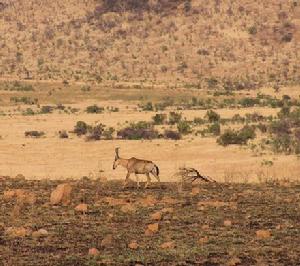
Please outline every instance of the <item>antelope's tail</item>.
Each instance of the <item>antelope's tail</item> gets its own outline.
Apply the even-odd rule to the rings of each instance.
[[[153,171],[154,171],[157,176],[159,176],[159,169],[157,165],[154,165]]]

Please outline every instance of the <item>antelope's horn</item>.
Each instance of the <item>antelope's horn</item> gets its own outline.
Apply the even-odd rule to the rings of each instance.
[[[117,148],[115,148],[116,157],[119,158],[119,147]]]

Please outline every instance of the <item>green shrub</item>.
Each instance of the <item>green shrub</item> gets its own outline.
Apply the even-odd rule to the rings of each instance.
[[[84,122],[82,121],[78,121],[75,126],[74,129],[73,133],[74,132],[76,135],[77,133],[77,136],[85,135],[87,133],[88,129],[89,126]]]
[[[209,133],[215,136],[219,136],[221,131],[220,123],[216,122],[208,126],[207,130],[208,132]]]
[[[272,141],[272,147],[274,152],[279,153],[284,153],[289,154],[292,152],[293,148],[293,142],[291,136],[292,135],[286,134],[279,134],[281,135],[277,135],[273,136]]]
[[[95,126],[88,126],[88,134],[86,138],[87,141],[96,140],[100,140],[102,135],[104,131],[105,125],[104,125],[100,123]]]
[[[244,143],[245,145],[246,143],[249,139],[254,139],[256,136],[255,130],[255,126],[245,125],[239,132],[239,137],[241,138]]]
[[[64,139],[69,137],[67,132],[64,130],[62,130],[58,132],[59,134],[59,138],[60,138]]]
[[[31,137],[38,138],[43,136],[46,134],[42,131],[37,131],[33,130],[35,131],[25,131],[25,137]]]
[[[190,133],[191,133],[191,127],[189,122],[185,120],[181,120],[183,121],[179,121],[177,125],[178,132],[181,134],[186,135]]]
[[[248,33],[252,35],[253,35],[257,34],[257,30],[256,26],[252,26],[248,28]]]
[[[32,85],[30,84],[23,84],[17,81],[13,82],[9,89],[11,91],[34,91],[34,89]]]
[[[88,85],[85,85],[81,87],[81,91],[85,92],[89,92],[91,89],[92,88]]]
[[[154,114],[156,115],[152,117],[152,119],[155,125],[161,125],[165,123],[167,119],[167,115],[166,114],[162,114],[163,113],[159,114]]]
[[[180,113],[174,112],[170,112],[169,115],[169,124],[174,125],[178,123],[180,120],[181,122],[182,116],[182,114]]]
[[[252,107],[256,105],[259,105],[260,101],[260,99],[256,98],[244,97],[246,98],[242,98],[241,101],[240,99],[238,103],[243,107]]]
[[[205,117],[207,118],[210,123],[216,122],[220,120],[220,115],[216,112],[212,110],[208,110],[206,113]]]
[[[154,109],[152,102],[147,102],[147,103],[143,105],[139,105],[140,108],[144,111],[153,111]]]
[[[53,107],[51,106],[42,106],[40,113],[43,114],[47,114],[52,113],[53,109]]]
[[[31,108],[27,108],[22,114],[25,116],[30,116],[35,114],[33,110]]]
[[[199,117],[195,117],[193,121],[195,125],[201,125],[205,124],[205,120]]]
[[[31,99],[30,97],[26,97],[24,96],[22,97],[11,97],[10,100],[12,102],[19,103],[23,103],[27,105],[33,105],[38,103],[38,99]]]
[[[113,138],[113,134],[115,131],[116,130],[112,127],[110,127],[108,128],[103,131],[103,137],[108,140],[114,139]]]
[[[217,143],[221,145],[226,146],[233,144],[238,144],[242,145],[247,144],[248,140],[250,139],[254,139],[255,137],[256,136],[254,127],[246,125],[240,130],[239,131],[230,129],[226,130],[217,140]]]
[[[167,139],[178,140],[182,138],[181,134],[179,132],[171,130],[166,130],[164,133],[164,138]]]
[[[92,106],[88,106],[86,109],[87,114],[88,113],[97,114],[101,113],[105,110],[104,109],[103,107],[100,107],[96,105],[90,105]]]

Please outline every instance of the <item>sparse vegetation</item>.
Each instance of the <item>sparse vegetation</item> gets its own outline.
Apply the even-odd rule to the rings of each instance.
[[[239,131],[230,129],[225,130],[225,132],[217,139],[217,143],[223,146],[227,146],[232,144],[236,144],[243,145],[247,144],[248,140],[253,139],[256,137],[255,130],[255,128],[251,126],[246,125],[240,130]]]
[[[123,139],[135,140],[142,139],[153,139],[158,138],[159,135],[157,131],[153,128],[152,124],[149,123],[144,121],[140,121],[136,123],[132,123],[127,127],[118,131],[117,133],[117,137]]]
[[[77,136],[85,135],[87,133],[88,129],[88,125],[83,121],[78,121],[75,126],[74,129],[73,133],[74,132],[76,135],[77,133]]]
[[[90,105],[92,106],[88,106],[86,109],[86,112],[92,114],[98,114],[103,112],[104,110],[104,108],[102,107],[100,107],[96,105]]]
[[[66,130],[62,130],[58,132],[59,136],[59,138],[60,138],[64,139],[69,138],[68,134]]]
[[[38,131],[34,130],[32,131],[25,131],[25,137],[30,137],[39,138],[45,135],[46,134],[42,131]]]

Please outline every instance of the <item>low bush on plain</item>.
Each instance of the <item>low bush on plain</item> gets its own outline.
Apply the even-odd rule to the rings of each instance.
[[[226,146],[234,144],[244,145],[247,144],[248,140],[253,139],[256,137],[255,131],[255,127],[247,125],[240,130],[236,130],[230,129],[227,130],[222,134],[220,136],[217,140],[217,143],[223,146]]]
[[[37,131],[33,130],[35,131],[25,131],[25,137],[31,137],[38,138],[43,136],[46,134],[42,131]]]

